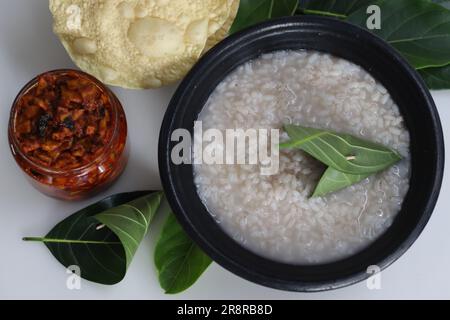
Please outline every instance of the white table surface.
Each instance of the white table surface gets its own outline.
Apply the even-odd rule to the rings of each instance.
[[[49,70],[74,66],[51,29],[51,16],[47,7],[47,0],[0,0],[0,204],[0,299],[230,299],[339,299],[450,298],[450,196],[450,182],[449,171],[446,172],[440,198],[430,221],[425,230],[409,251],[390,267],[382,273],[382,290],[370,290],[362,283],[346,288],[324,293],[307,294],[283,292],[262,287],[242,279],[214,264],[189,291],[176,296],[166,296],[159,287],[152,259],[155,237],[159,232],[163,218],[158,217],[149,234],[139,249],[126,277],[120,284],[108,287],[83,281],[81,290],[71,291],[66,288],[67,275],[64,269],[42,244],[21,242],[23,236],[43,236],[58,222],[73,212],[105,196],[119,192],[160,188],[157,160],[157,140],[164,112],[175,87],[171,87],[158,90],[135,91],[112,88],[124,105],[128,119],[132,151],[129,164],[122,178],[109,190],[95,199],[80,203],[68,203],[47,198],[32,188],[25,179],[10,154],[7,139],[7,126],[11,104],[19,89],[36,74]],[[450,142],[450,90],[432,93],[440,113],[446,139]]]

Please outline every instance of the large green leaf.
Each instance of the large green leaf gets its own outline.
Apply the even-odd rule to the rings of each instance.
[[[159,274],[159,279],[161,287],[165,290],[167,294],[175,294],[185,290],[195,283],[212,262],[212,261],[187,235],[177,221],[174,215],[171,214],[165,224],[155,250],[155,264]]]
[[[321,179],[316,187],[312,197],[316,197],[323,196],[330,193],[335,192],[350,186],[359,182],[370,176],[372,174],[354,175],[345,173],[338,171],[333,168],[329,167],[325,172],[321,178]]]
[[[381,29],[371,31],[384,39],[399,51],[412,65],[418,69],[429,67],[436,67],[450,64],[450,11],[437,4],[424,0],[381,0],[377,2],[381,10]],[[368,16],[366,12],[366,8],[362,8],[348,16],[348,21],[362,27],[366,27]]]
[[[240,3],[239,10],[230,31],[231,34],[250,26],[269,19],[278,17],[295,15],[299,0],[241,0]]]
[[[354,12],[363,7],[366,8],[370,5],[376,2],[378,0],[301,0],[299,7],[299,12],[306,14],[317,14],[321,15],[334,16],[342,18],[346,18],[350,14]]]
[[[401,157],[398,153],[384,146],[357,138],[348,134],[342,134],[334,132],[312,128],[293,125],[286,125],[285,129],[291,140],[288,142],[280,145],[281,148],[300,148],[318,160],[330,167],[334,168],[339,171],[352,174],[365,174],[374,173],[383,170],[399,161]]]
[[[429,68],[418,70],[424,79],[430,89],[435,90],[446,89],[450,89],[450,65],[448,65],[443,67]],[[450,0],[432,0],[432,2],[436,3],[450,10]]]
[[[159,192],[135,192],[114,195],[77,212],[58,224],[43,238],[23,238],[27,241],[36,241],[43,242],[60,263],[67,267],[75,265],[81,269],[81,277],[87,280],[107,285],[116,284],[124,278],[128,267],[140,243],[146,234],[151,221],[160,204],[163,194]]]
[[[433,68],[428,68],[419,70],[419,72],[422,76],[427,84],[428,87],[433,90],[448,89],[450,88],[450,65],[445,66]],[[450,0],[432,0],[432,2],[436,3],[450,10]]]
[[[442,89],[450,89],[450,65],[444,66],[446,67],[428,68],[419,70],[419,72],[422,76],[426,83],[429,88],[437,90]]]

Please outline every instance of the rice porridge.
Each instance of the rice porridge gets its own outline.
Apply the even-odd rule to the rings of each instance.
[[[253,128],[281,129],[284,124],[295,124],[346,133],[385,145],[399,152],[404,158],[395,165],[352,186],[324,197],[310,198],[312,193],[325,169],[324,165],[300,150],[282,150],[280,154],[279,173],[271,176],[261,175],[259,165],[194,165],[195,182],[202,201],[224,230],[243,246],[260,255],[278,261],[295,264],[318,264],[342,259],[358,252],[370,244],[386,231],[399,211],[409,185],[410,169],[409,136],[398,108],[385,88],[363,69],[355,64],[328,54],[311,51],[281,51],[265,55],[241,66],[223,80],[210,97],[199,117],[204,129]],[[284,132],[280,139],[287,140],[288,136]]]

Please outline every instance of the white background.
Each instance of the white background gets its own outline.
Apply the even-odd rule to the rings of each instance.
[[[126,111],[130,130],[129,134],[132,150],[129,164],[120,181],[109,190],[95,199],[80,203],[67,203],[45,197],[30,186],[11,156],[7,141],[7,127],[11,103],[22,86],[37,74],[54,69],[74,66],[51,30],[51,17],[47,7],[47,0],[0,0],[0,214],[0,298],[5,299],[185,299],[337,299],[450,298],[450,196],[450,178],[447,171],[438,204],[432,217],[424,232],[408,252],[382,274],[382,290],[369,291],[364,283],[331,292],[310,294],[288,293],[265,288],[243,280],[214,264],[189,291],[176,296],[166,296],[159,287],[152,259],[154,244],[163,219],[159,216],[139,249],[126,277],[120,284],[110,287],[84,282],[80,291],[69,291],[65,286],[67,274],[64,269],[42,244],[21,242],[23,236],[43,236],[58,222],[73,212],[107,195],[119,192],[160,188],[157,160],[157,140],[164,112],[175,87],[166,88],[159,90],[133,91],[114,88]],[[450,90],[433,93],[441,116],[446,140],[450,142]]]

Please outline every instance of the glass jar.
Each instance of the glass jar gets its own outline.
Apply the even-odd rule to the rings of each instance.
[[[108,88],[95,78],[83,72],[72,70],[55,70],[40,75],[31,81],[22,89],[13,103],[8,130],[9,143],[15,160],[33,185],[40,191],[50,196],[66,200],[77,200],[86,198],[107,188],[120,176],[126,166],[128,159],[127,136],[127,125],[125,113],[118,99]]]

